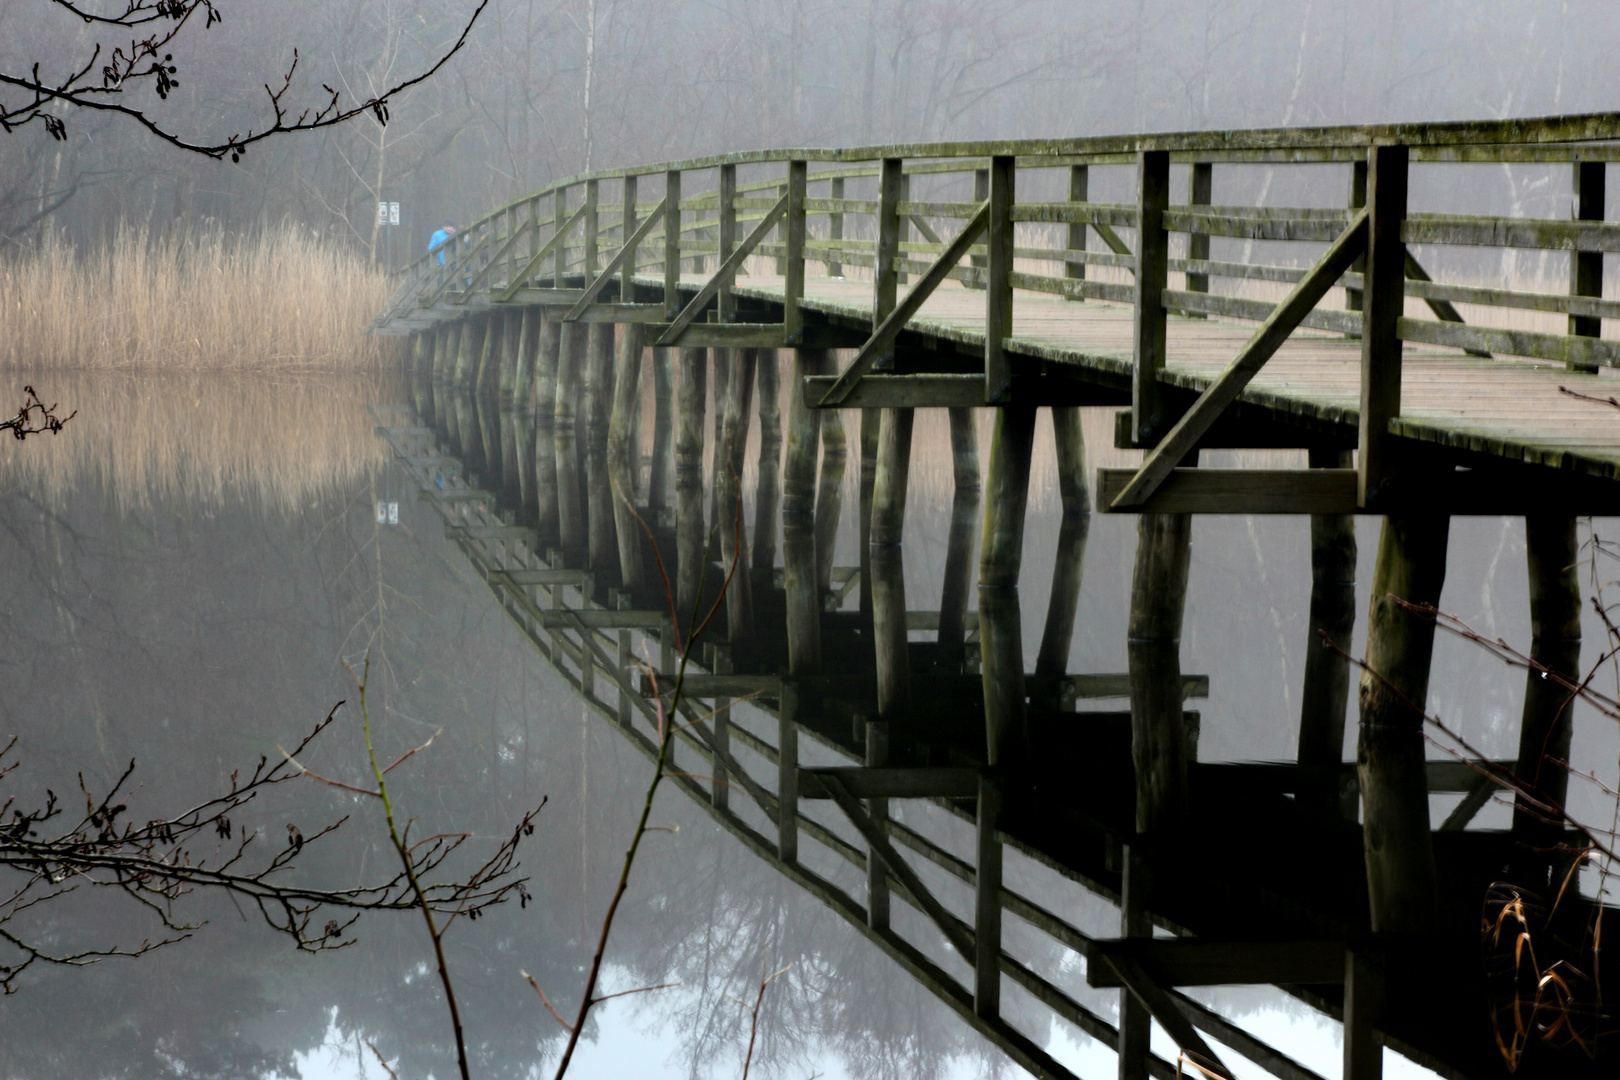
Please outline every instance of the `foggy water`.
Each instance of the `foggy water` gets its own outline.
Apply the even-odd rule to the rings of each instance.
[[[452,930],[449,957],[479,1077],[550,1075],[562,1032],[519,973],[529,973],[570,1014],[649,774],[645,760],[579,702],[508,620],[373,432],[366,405],[405,399],[390,382],[263,382],[198,377],[187,384],[76,381],[64,401],[123,404],[84,410],[61,436],[7,447],[0,465],[0,560],[6,579],[2,739],[16,733],[20,768],[4,779],[0,798],[106,786],[132,757],[138,763],[131,815],[152,817],[228,785],[229,772],[293,744],[341,699],[349,702],[306,763],[326,776],[359,779],[364,764],[354,686],[343,665],[371,659],[370,706],[385,759],[444,731],[395,775],[396,800],[426,830],[470,828],[486,850],[544,796],[548,801],[522,859],[535,900]],[[572,1071],[582,1077],[738,1076],[761,972],[788,969],[764,994],[753,1075],[790,1078],[1020,1075],[1019,1070],[840,918],[749,852],[678,792],[665,788],[627,899],[610,948],[605,992],[676,981],[679,986],[618,1000],[598,1011]],[[226,900],[191,896],[180,913],[202,924],[189,939],[141,959],[111,959],[88,969],[34,969],[0,1006],[0,1073],[6,1077],[383,1076],[370,1044],[404,1077],[451,1076],[455,1056],[426,941],[414,916],[366,916],[351,948],[303,956]],[[1198,750],[1200,761],[1287,760],[1294,754],[1310,582],[1306,519],[1206,517],[1196,521],[1181,668],[1210,676]],[[1487,634],[1524,644],[1528,623],[1521,522],[1463,518],[1454,522],[1444,606]],[[269,843],[348,813],[354,818],[304,856],[309,881],[336,884],[381,872],[392,856],[374,807],[311,781],[288,785],[243,816]],[[1513,757],[1524,679],[1463,641],[1438,639],[1429,705],[1492,756]],[[1094,516],[1070,672],[1122,672],[1136,518]],[[951,499],[944,418],[920,417],[906,546],[908,607],[936,608]],[[1314,1070],[1338,1076],[1338,1025],[1273,988],[1193,992]],[[1026,661],[1040,638],[1058,523],[1048,421],[1042,420],[1027,531],[1023,600]],[[1090,933],[1115,935],[1118,910],[1034,861],[1008,851],[1007,882]],[[50,932],[64,941],[134,942],[158,932],[149,914],[84,892],[52,910]],[[1114,1054],[1009,991],[1007,1017],[1082,1077],[1113,1076]],[[1116,1016],[1116,992],[1086,989],[1083,960],[1014,923],[1006,945],[1106,1019]],[[1618,739],[1611,723],[1577,710],[1574,761],[1613,784]],[[956,846],[972,844],[968,827],[924,805],[901,816]],[[1378,521],[1359,520],[1358,655]],[[1111,413],[1087,412],[1089,466],[1110,463]],[[111,454],[115,424],[141,427],[139,461]],[[1613,805],[1574,785],[1572,811],[1603,821]],[[852,497],[837,563],[855,561]],[[1509,809],[1491,804],[1472,827],[1504,828]],[[377,501],[399,503],[399,525],[377,524]],[[1388,1053],[1389,1075],[1428,1075]],[[941,878],[937,886],[955,910],[965,898]],[[1458,796],[1432,797],[1437,821]],[[1603,636],[1589,616],[1588,659]],[[1242,1077],[1265,1075],[1229,1055]],[[1354,757],[1354,702],[1345,755]]]

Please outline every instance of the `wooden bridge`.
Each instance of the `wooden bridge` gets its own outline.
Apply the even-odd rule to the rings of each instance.
[[[1569,867],[1566,830],[1521,803],[1509,833],[1460,831],[1494,789],[1479,771],[1425,765],[1422,722],[1434,627],[1391,601],[1438,601],[1450,515],[1523,515],[1528,522],[1532,656],[1553,671],[1580,674],[1575,516],[1620,513],[1620,414],[1598,369],[1620,365],[1620,345],[1600,335],[1620,303],[1603,299],[1603,253],[1620,251],[1620,225],[1604,222],[1605,165],[1620,153],[1620,115],[1522,121],[761,152],[590,174],[558,183],[471,222],[444,251],[411,265],[375,331],[412,335],[413,414],[382,417],[386,433],[511,615],[584,695],[644,745],[631,637],[643,634],[669,665],[676,636],[638,517],[650,524],[684,613],[741,564],[695,694],[720,701],[716,722],[692,736],[718,780],[703,797],[730,829],[866,931],[1023,1066],[1044,1077],[1069,1074],[1000,1016],[1003,975],[1080,1029],[1119,1048],[1122,1078],[1175,1074],[1147,1045],[1149,1014],[1211,1075],[1230,1075],[1199,1030],[1286,1080],[1315,1075],[1173,990],[1208,983],[1277,983],[1345,1022],[1345,1078],[1378,1077],[1385,1044],[1448,1076],[1503,1076],[1478,938],[1480,898],[1503,872],[1529,892],[1555,887]],[[1341,657],[1311,650],[1296,764],[1204,767],[1189,746],[1186,695],[1208,685],[1178,670],[1192,513],[1313,515],[1311,630],[1348,642],[1354,621],[1354,514],[1383,515],[1360,697],[1360,758],[1348,777],[1340,760],[1350,671]],[[1066,673],[1088,516],[1097,510],[1140,514],[1127,674]],[[909,611],[900,557],[915,408],[950,409],[956,492],[941,610]],[[1026,672],[1018,585],[1037,408],[1052,408],[1065,526],[1036,663]],[[1418,212],[1408,187],[1469,195],[1469,171],[1500,163],[1571,170],[1573,220]],[[1001,887],[1000,844],[1015,843],[1122,905],[1122,938],[1098,942]],[[1116,1028],[1002,952],[1001,918],[1009,911],[1086,956],[1092,984],[1125,986]],[[1500,769],[1540,780],[1536,797],[1559,803],[1569,731],[1564,696],[1534,677],[1527,686],[1519,760]],[[1478,248],[1568,252],[1567,291],[1444,282],[1442,258]],[[1287,208],[1217,205],[1215,185],[1256,166],[1336,175],[1342,205]],[[890,798],[930,798],[977,823],[978,860],[965,863],[887,820]],[[1143,450],[1141,466],[1086,474],[1078,406],[1119,406],[1116,445]],[[832,565],[847,458],[844,410],[859,410],[860,566]],[[891,929],[890,889],[921,910],[972,969],[966,984]],[[867,872],[865,904],[805,867],[797,843],[802,829]],[[1198,469],[1198,452],[1219,447],[1300,450],[1302,469]],[[897,847],[972,885],[973,919],[946,911]],[[1531,1047],[1518,1075],[1594,1076],[1606,1059]],[[774,742],[728,727],[728,702],[756,692],[780,721]],[[801,731],[841,749],[861,767],[804,771],[793,749]],[[865,842],[852,845],[793,809],[804,798],[833,799]],[[1131,708],[1076,728],[1074,703],[1107,689]],[[767,785],[730,754],[734,733],[777,768]],[[1459,811],[1433,831],[1428,793],[1467,789]],[[746,437],[757,411],[761,448],[754,491],[742,491]],[[773,838],[727,806],[738,786],[775,824]],[[996,410],[982,479],[971,409]],[[777,350],[792,350],[785,448]],[[643,469],[643,372],[654,415]],[[1265,853],[1306,851],[1279,873]],[[1134,193],[1128,202],[1092,201],[1107,186]],[[1154,922],[1195,939],[1152,940]],[[1194,902],[1172,883],[1198,881]]]

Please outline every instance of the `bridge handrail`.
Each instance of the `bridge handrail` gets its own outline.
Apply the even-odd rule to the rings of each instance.
[[[1174,163],[1324,163],[1361,161],[1370,145],[1405,145],[1417,162],[1552,162],[1620,160],[1620,113],[1606,112],[1519,119],[1157,133],[1071,138],[877,144],[850,148],[788,148],[746,151],[584,172],[560,179],[491,210],[468,227],[474,228],[542,197],[587,182],[712,169],[727,165],[779,164],[794,160],[833,164],[873,162],[887,158],[948,159],[914,163],[905,170],[914,175],[962,170],[954,159],[1014,156],[1022,168],[1090,164],[1129,164],[1141,151],[1168,150]],[[825,180],[877,175],[872,167],[817,172],[812,179]],[[773,185],[739,185],[739,193]],[[682,209],[697,207],[682,199]]]

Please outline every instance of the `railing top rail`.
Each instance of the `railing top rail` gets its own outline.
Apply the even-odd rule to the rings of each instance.
[[[888,158],[909,159],[908,172],[952,172],[978,167],[962,159],[986,160],[994,156],[1016,157],[1020,168],[1060,167],[1077,164],[1129,164],[1143,151],[1166,151],[1177,161],[1245,163],[1327,163],[1360,160],[1370,145],[1403,145],[1411,148],[1413,160],[1436,162],[1553,162],[1579,160],[1620,160],[1620,111],[1514,119],[1149,133],[1067,138],[877,144],[845,148],[814,147],[753,150],[585,172],[560,179],[490,210],[467,226],[472,229],[517,206],[584,182],[751,165],[779,164],[794,160],[833,165],[860,165]],[[810,181],[875,174],[870,167],[813,172]]]

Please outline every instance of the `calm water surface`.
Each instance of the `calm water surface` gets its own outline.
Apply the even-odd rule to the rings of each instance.
[[[356,779],[364,766],[354,688],[343,663],[371,660],[370,703],[385,757],[444,732],[396,776],[397,801],[427,829],[472,829],[488,845],[543,796],[549,800],[523,860],[536,901],[452,930],[449,956],[480,1078],[550,1075],[562,1034],[519,973],[529,972],[570,1012],[648,775],[648,763],[579,703],[505,617],[376,439],[367,404],[404,400],[400,387],[344,381],[105,376],[65,381],[51,392],[81,414],[59,438],[6,446],[0,457],[0,561],[5,578],[0,735],[18,734],[21,767],[4,782],[7,795],[103,787],[133,758],[139,763],[131,814],[151,817],[226,784],[230,771],[293,743],[341,699],[350,701],[309,761],[319,772]],[[679,986],[617,1001],[599,1011],[573,1071],[579,1077],[737,1076],[760,972],[788,969],[765,993],[753,1076],[953,1078],[1022,1073],[854,930],[738,844],[679,793],[668,788],[613,939],[606,991],[677,981]],[[142,959],[32,972],[0,1007],[0,1072],[6,1077],[382,1077],[371,1044],[406,1078],[454,1075],[454,1048],[418,919],[368,916],[352,947],[319,957],[299,954],[229,902],[193,896],[181,914],[204,923],[189,940]],[[1305,519],[1202,518],[1196,524],[1181,666],[1211,677],[1198,750],[1204,761],[1288,759],[1293,755],[1309,593],[1309,526]],[[1518,522],[1463,518],[1454,524],[1444,606],[1489,635],[1528,636],[1522,528]],[[375,809],[312,782],[289,785],[247,815],[268,841],[352,813],[338,834],[305,854],[307,879],[334,884],[384,872],[391,857]],[[1439,640],[1430,705],[1492,756],[1513,757],[1523,680],[1462,641]],[[1123,671],[1135,518],[1099,516],[1092,523],[1071,672]],[[910,608],[937,607],[950,502],[944,422],[921,418],[906,549]],[[1194,993],[1321,1074],[1338,1075],[1338,1025],[1275,990],[1263,988]],[[1027,536],[1023,602],[1027,658],[1039,636],[1059,522],[1048,434],[1042,434]],[[1032,861],[1009,853],[1007,882],[1089,932],[1114,936],[1118,910]],[[158,931],[146,913],[83,894],[54,910],[49,931],[65,942],[137,941]],[[1011,992],[1005,1010],[1015,1024],[1086,1078],[1113,1076],[1115,1055]],[[1007,945],[1104,1018],[1117,1016],[1115,993],[1086,989],[1082,959],[1011,925]],[[1613,782],[1617,739],[1613,724],[1578,712],[1574,758]],[[970,852],[967,827],[928,806],[905,810],[908,822]],[[1087,416],[1092,465],[1112,462],[1110,415]],[[1363,612],[1377,520],[1359,521]],[[965,889],[942,877],[935,883],[957,911],[972,903]],[[399,502],[398,526],[375,522],[377,500]],[[1490,805],[1474,826],[1504,828],[1508,808]],[[1431,1075],[1389,1055],[1389,1075]],[[855,561],[851,512],[838,561]],[[1434,796],[1433,812],[1443,816],[1458,796]],[[1266,1075],[1231,1055],[1241,1077]],[[1576,811],[1606,813],[1590,795]]]

